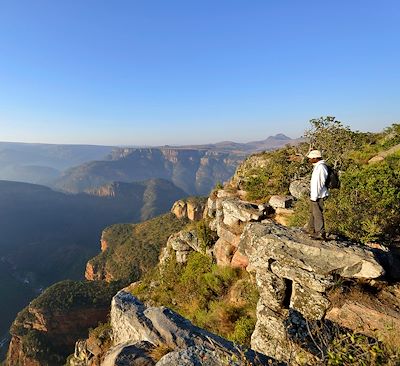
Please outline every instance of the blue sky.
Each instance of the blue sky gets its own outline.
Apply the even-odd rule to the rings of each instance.
[[[296,138],[309,126],[309,119],[323,115],[333,115],[354,129],[376,131],[400,120],[400,1],[342,0],[333,1],[263,0],[114,0],[0,0],[0,141],[146,145],[201,143],[225,140],[246,141],[261,139],[280,132]]]

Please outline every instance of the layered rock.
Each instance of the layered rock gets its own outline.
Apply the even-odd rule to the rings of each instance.
[[[237,250],[242,232],[245,224],[249,222],[260,221],[266,217],[268,213],[272,212],[269,205],[259,205],[244,201],[239,198],[236,191],[231,192],[227,190],[220,190],[212,194],[208,199],[205,214],[211,219],[210,228],[216,231],[219,238],[214,247],[213,252],[218,265],[230,265],[245,268],[247,261]]]
[[[170,180],[178,187],[189,194],[208,194],[217,181],[225,181],[231,177],[243,156],[229,153],[186,148],[131,148],[117,149],[109,156],[108,160],[91,162],[72,168],[65,172],[61,178],[56,181],[55,188],[74,193],[90,190],[94,192],[104,185],[114,181],[126,182],[141,181],[154,178],[160,178]],[[107,189],[101,189],[99,193],[108,195],[113,192]]]
[[[113,334],[114,347],[110,349],[103,359],[102,366],[113,366],[119,364],[122,355],[133,362],[129,365],[183,365],[194,366],[200,364],[212,366],[229,365],[245,365],[258,359],[260,365],[270,364],[274,365],[279,364],[272,359],[256,353],[250,350],[242,350],[229,341],[195,326],[186,319],[171,310],[164,307],[147,307],[131,294],[122,289],[113,299],[111,310],[111,323]],[[153,349],[162,347],[166,352],[159,360],[154,356]]]
[[[290,339],[288,327],[303,320],[293,320],[291,313],[301,314],[300,318],[310,321],[323,320],[331,304],[326,291],[335,284],[335,275],[345,278],[364,279],[378,278],[384,274],[384,269],[377,261],[372,251],[350,243],[333,241],[325,242],[311,240],[298,230],[289,229],[270,221],[266,220],[262,223],[248,223],[244,229],[239,246],[239,251],[249,259],[247,270],[255,274],[260,297],[257,309],[257,322],[255,330],[252,336],[252,345],[254,349],[279,359],[288,361],[288,349],[292,350],[294,354],[303,352]]]
[[[343,294],[339,289],[330,295],[332,305],[326,315],[326,319],[330,320],[343,327],[348,328],[372,337],[376,337],[380,340],[390,345],[394,348],[400,348],[400,340],[397,335],[400,328],[400,285],[398,284],[382,288],[377,290],[373,288],[373,292],[362,291],[357,288],[351,290],[347,293]]]

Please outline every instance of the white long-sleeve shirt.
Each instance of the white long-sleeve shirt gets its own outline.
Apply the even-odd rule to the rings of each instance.
[[[324,160],[321,160],[316,163],[313,163],[314,167],[311,178],[310,188],[310,198],[313,202],[320,198],[326,198],[329,194],[328,190],[325,184],[328,176],[328,169]]]

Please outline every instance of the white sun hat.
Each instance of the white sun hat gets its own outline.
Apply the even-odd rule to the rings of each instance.
[[[307,157],[311,159],[312,158],[322,158],[322,154],[321,154],[320,150],[311,150],[307,155]]]

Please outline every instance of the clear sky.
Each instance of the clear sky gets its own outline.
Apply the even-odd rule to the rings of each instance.
[[[250,141],[281,132],[293,137],[300,136],[311,118],[332,114],[354,129],[376,131],[400,120],[400,1],[392,0],[144,0],[0,0],[0,141],[148,145],[216,142],[221,140]]]

